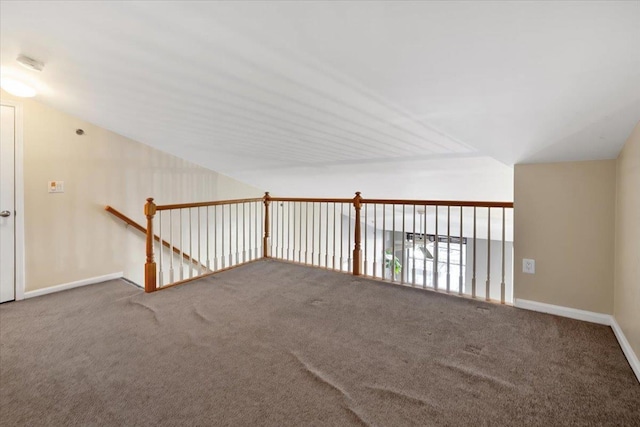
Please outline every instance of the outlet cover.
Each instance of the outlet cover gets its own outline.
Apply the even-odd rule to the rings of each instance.
[[[49,181],[48,184],[48,192],[51,193],[64,193],[64,181]]]
[[[531,259],[525,259],[527,258],[523,259],[523,272],[529,274],[535,274],[535,260]]]

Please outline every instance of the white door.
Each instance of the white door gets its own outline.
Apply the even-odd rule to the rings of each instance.
[[[0,302],[11,301],[15,299],[15,199],[14,195],[15,191],[14,182],[15,154],[15,107],[2,105],[0,112]]]

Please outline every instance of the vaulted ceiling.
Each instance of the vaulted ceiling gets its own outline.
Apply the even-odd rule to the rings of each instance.
[[[38,100],[118,133],[279,194],[347,197],[359,189],[367,196],[445,199],[512,199],[512,166],[516,163],[615,158],[640,115],[640,2],[538,2],[1,2],[0,40],[2,76],[18,77],[39,87]],[[46,63],[43,72],[37,74],[19,67],[15,59],[21,53]]]

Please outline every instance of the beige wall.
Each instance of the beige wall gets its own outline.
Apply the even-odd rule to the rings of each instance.
[[[613,312],[614,249],[616,169],[616,160],[573,162],[515,165],[514,210],[514,294],[516,299],[522,299],[608,314]],[[536,273],[532,275],[522,273],[522,258],[533,258],[536,262]]]
[[[93,125],[32,100],[18,99],[2,91],[1,98],[22,103],[24,115],[25,250],[26,292],[52,286],[122,271],[133,281],[141,284],[144,260],[144,239],[138,232],[126,228],[103,210],[104,205],[110,205],[143,224],[143,205],[146,197],[154,197],[159,204],[260,196],[263,191]],[[47,181],[64,180],[65,190],[64,194],[48,194]],[[77,127],[87,132],[82,137],[75,134]]]
[[[627,141],[617,160],[617,190],[616,213],[615,250],[616,261],[615,265],[614,316],[632,347],[636,355],[640,355],[640,124],[638,124]]]

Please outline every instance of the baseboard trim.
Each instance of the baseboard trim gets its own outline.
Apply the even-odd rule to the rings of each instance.
[[[613,316],[611,316],[611,327],[629,363],[637,378],[640,384],[640,360],[633,350],[631,346],[619,325]]]
[[[550,314],[589,322],[604,325],[611,327],[622,350],[638,381],[640,382],[640,361],[638,357],[635,353],[615,318],[611,315],[549,304],[534,301],[519,299],[514,299],[514,306],[518,308]]]
[[[566,307],[543,303],[534,301],[519,299],[515,298],[514,303],[515,307],[534,311],[546,313],[588,322],[610,326],[612,317],[611,315]]]
[[[101,276],[94,277],[81,280],[58,285],[32,291],[24,292],[24,298],[26,299],[71,289],[79,287],[98,283],[110,280],[118,279],[123,277],[123,272],[119,272],[117,273],[113,273]]]

